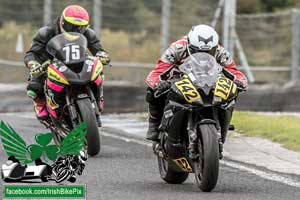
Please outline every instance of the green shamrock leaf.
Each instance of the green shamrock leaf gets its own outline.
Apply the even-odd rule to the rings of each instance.
[[[42,147],[38,145],[33,144],[29,146],[27,147],[29,148],[27,148],[30,154],[31,160],[37,160],[35,159],[40,158],[43,152],[43,148]]]
[[[53,137],[51,133],[47,133],[45,134],[37,134],[35,137],[37,144],[30,145],[28,148],[28,150],[30,154],[32,160],[39,158],[45,153],[49,160],[54,160],[57,158],[57,154],[58,154],[60,150],[59,149],[56,145],[48,145],[51,141]]]
[[[59,152],[60,152],[60,149],[56,146],[58,145],[49,145],[45,147],[44,146],[44,150],[48,158],[53,161],[56,160],[57,157]]]
[[[37,134],[35,137],[36,142],[43,147],[47,146],[51,141],[53,137],[51,133],[47,133],[45,134]]]

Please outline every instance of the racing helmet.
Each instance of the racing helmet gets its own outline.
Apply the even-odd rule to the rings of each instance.
[[[196,25],[198,26],[193,26],[187,36],[188,40],[188,50],[190,54],[196,53],[199,52],[205,52],[210,54],[215,57],[216,50],[218,46],[219,41],[219,37],[217,32],[211,27],[207,25]]]
[[[64,9],[60,18],[60,30],[62,33],[69,32],[73,32],[84,33],[88,27],[89,25],[89,15],[87,11],[82,7],[77,5],[69,5]]]

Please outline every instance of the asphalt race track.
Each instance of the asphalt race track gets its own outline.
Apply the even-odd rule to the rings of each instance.
[[[154,156],[150,147],[143,141],[130,139],[109,133],[104,132],[104,136],[102,136],[102,146],[101,153],[98,157],[89,158],[84,173],[75,184],[87,184],[87,199],[92,200],[127,199],[136,200],[145,199],[160,199],[167,200],[184,199],[227,200],[237,200],[258,199],[265,200],[288,199],[293,200],[300,199],[300,178],[290,175],[280,174],[281,177],[292,178],[297,181],[292,185],[283,180],[273,181],[254,174],[246,170],[221,164],[218,184],[212,192],[208,193],[201,192],[194,184],[194,175],[191,173],[189,178],[184,184],[178,185],[170,185],[161,180],[158,170],[156,157]],[[34,119],[21,116],[17,113],[12,115],[0,114],[0,119],[5,121],[12,125],[25,140],[29,144],[34,141],[33,136],[37,133],[44,133],[48,132]],[[7,158],[3,151],[0,149],[0,164],[4,163]],[[8,184],[1,181],[0,188],[2,194],[3,184]],[[246,166],[247,169],[252,169],[252,166]],[[54,183],[39,183],[37,184],[55,184]],[[24,185],[29,183],[20,183]]]

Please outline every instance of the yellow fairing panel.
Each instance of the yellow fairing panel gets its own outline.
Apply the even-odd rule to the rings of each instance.
[[[57,71],[50,67],[48,67],[47,74],[48,78],[51,80],[61,83],[65,85],[68,85],[69,84],[67,80],[63,77],[61,73]]]
[[[214,95],[220,97],[225,100],[227,100],[231,92],[234,93],[235,93],[237,88],[236,89],[236,84],[233,84],[233,81],[223,76],[220,76],[217,81],[214,93]]]
[[[95,80],[102,71],[103,70],[103,66],[100,60],[98,60],[96,67],[93,72],[91,79],[93,82]]]

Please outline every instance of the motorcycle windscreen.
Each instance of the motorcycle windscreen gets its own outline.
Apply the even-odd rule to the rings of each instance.
[[[80,63],[84,62],[87,48],[87,40],[84,35],[83,35],[79,33],[75,33],[71,32],[72,33],[63,33],[58,35],[54,37],[47,43],[46,48],[47,52],[55,58],[61,61],[67,65],[73,64]]]
[[[222,71],[222,67],[217,63],[215,58],[209,54],[205,53],[194,53],[196,54],[191,54],[184,62],[184,63],[179,66],[179,69],[183,72],[188,75],[190,79],[195,86],[200,88],[206,93],[208,93],[213,86],[214,88],[214,86],[217,81],[218,76],[221,71]]]

